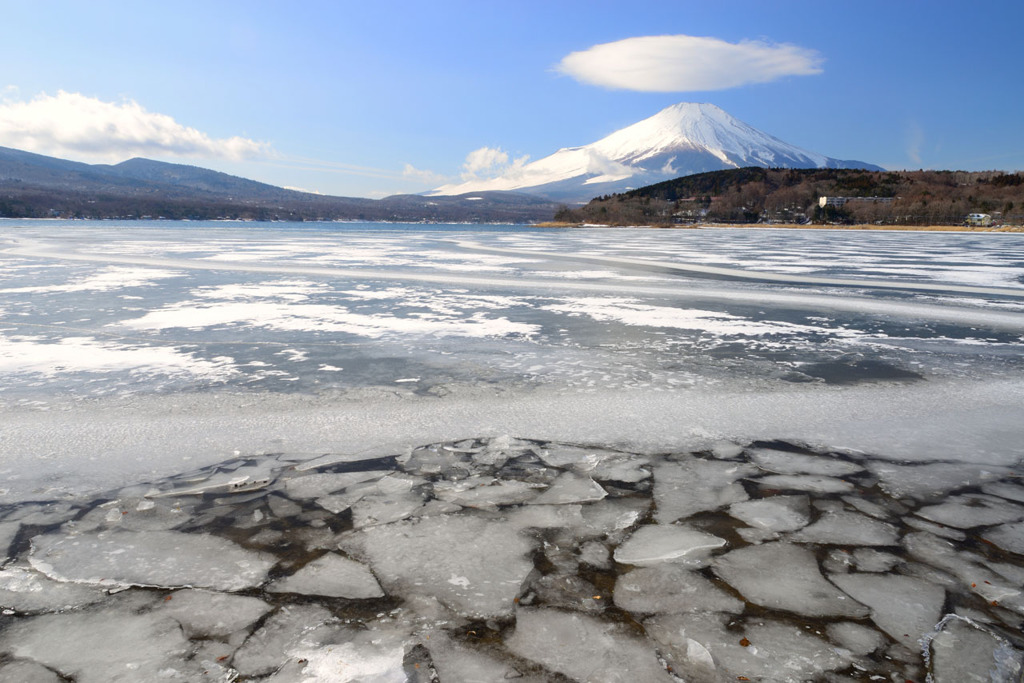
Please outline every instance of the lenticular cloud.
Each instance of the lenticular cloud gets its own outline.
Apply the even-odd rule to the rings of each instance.
[[[148,111],[131,99],[118,103],[106,102],[77,93],[59,92],[54,97],[43,93],[30,101],[11,101],[0,103],[0,145],[52,155],[117,160],[136,155],[169,155],[238,160],[260,156],[269,152],[268,144],[241,137],[215,139],[196,129],[182,125],[169,116]]]
[[[748,84],[769,82],[789,75],[811,75],[821,73],[822,58],[816,51],[789,44],[773,44],[760,41],[745,41],[730,43],[716,38],[681,35],[636,37],[598,45],[568,55],[557,65],[557,70],[585,83],[613,89],[623,89],[650,92],[676,92],[722,90]]]

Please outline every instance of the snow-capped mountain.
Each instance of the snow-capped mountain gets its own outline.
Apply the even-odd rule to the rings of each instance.
[[[791,145],[739,121],[715,105],[704,103],[681,103],[669,107],[649,118],[617,131],[594,143],[579,147],[565,148],[534,162],[515,167],[498,177],[442,186],[428,193],[435,196],[485,191],[513,191],[537,194],[565,201],[586,201],[596,196],[623,191],[686,175],[749,166],[793,168],[812,168],[817,167],[883,169],[863,162],[838,160]]]

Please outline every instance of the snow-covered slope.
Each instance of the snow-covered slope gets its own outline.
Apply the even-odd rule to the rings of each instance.
[[[515,168],[498,177],[447,185],[432,191],[431,195],[452,195],[489,190],[529,192],[567,201],[585,201],[595,196],[642,186],[685,175],[748,166],[802,168],[825,167],[882,169],[863,162],[838,160],[793,146],[737,120],[715,105],[704,103],[681,103],[669,107],[649,118],[615,132],[597,142],[580,147],[564,148],[537,161]]]

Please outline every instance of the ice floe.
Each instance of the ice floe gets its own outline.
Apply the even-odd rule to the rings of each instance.
[[[367,561],[386,590],[403,594],[427,594],[460,613],[481,617],[503,616],[511,613],[522,583],[533,568],[527,557],[533,546],[532,542],[512,528],[476,517],[444,515],[413,522],[404,522],[366,528],[342,540],[342,545]]]
[[[169,594],[160,601],[157,609],[160,614],[171,616],[180,623],[187,637],[191,638],[200,637],[207,638],[226,637],[239,632],[253,624],[263,616],[272,610],[272,606],[257,598],[234,594],[194,589],[182,589]]]
[[[772,449],[750,449],[749,454],[750,459],[764,470],[777,474],[790,475],[806,474],[810,475],[845,476],[862,471],[863,467],[855,463],[819,455],[815,456]]]
[[[805,543],[863,546],[893,546],[898,544],[899,540],[898,530],[893,525],[856,513],[840,509],[824,511],[817,521],[790,535],[789,540]]]
[[[54,612],[77,608],[105,600],[106,593],[97,587],[53,580],[38,572],[26,567],[8,566],[0,571],[0,609],[21,613]]]
[[[138,605],[132,605],[131,600],[125,605],[111,605],[101,610],[63,614],[48,614],[29,618],[5,629],[0,635],[0,648],[16,657],[30,660],[82,683],[130,683],[165,679],[198,680],[204,674],[201,663],[188,660],[190,645],[176,619],[153,612],[137,613]]]
[[[807,525],[811,521],[808,496],[796,495],[780,495],[756,500],[738,502],[729,506],[729,514],[756,529],[778,532],[794,531]]]
[[[520,657],[540,663],[549,670],[563,674],[573,680],[600,683],[612,683],[638,680],[669,683],[673,679],[658,660],[652,644],[632,635],[622,626],[601,621],[589,616],[542,609],[521,608],[517,610],[515,632],[506,640],[509,650]]]
[[[9,554],[9,550],[20,528],[19,522],[0,522],[0,567],[7,562]]]
[[[997,482],[984,485],[981,487],[983,492],[990,495],[997,496],[1010,500],[1024,503],[1024,486],[1003,482]]]
[[[181,533],[170,531],[113,531],[100,533],[91,532],[75,535],[52,534],[33,537],[29,563],[52,579],[111,587],[137,586],[178,587],[186,586],[211,588],[228,591],[250,588],[261,584],[276,561],[266,555],[245,549],[225,539],[210,535]]]
[[[822,494],[833,493],[847,493],[854,490],[854,485],[849,482],[831,477],[812,475],[770,475],[757,479],[758,484],[765,489],[791,490]]]
[[[992,465],[985,466],[966,463],[932,463],[909,465],[877,461],[868,464],[868,469],[880,479],[880,486],[891,495],[898,498],[913,497],[921,499],[928,499],[960,489],[1003,478],[1012,471],[1008,468]]]
[[[801,547],[783,542],[775,542],[734,550],[717,558],[713,565],[715,573],[751,602],[764,607],[783,610],[810,617],[862,617],[867,615],[868,609],[830,584],[821,573],[813,554]]]
[[[578,475],[568,472],[559,476],[546,491],[529,502],[536,504],[559,504],[592,502],[601,500],[607,496],[607,492],[590,477]]]
[[[723,547],[727,542],[722,538],[684,526],[657,524],[641,526],[614,551],[614,558],[618,563],[642,566],[662,562],[676,562],[692,566],[699,566],[706,563],[711,551]]]
[[[1005,638],[973,620],[950,615],[943,619],[936,631],[927,638],[927,649],[930,667],[930,680],[936,683],[986,683],[1019,680],[1024,670],[1024,655],[1013,647]]]
[[[334,553],[329,553],[307,564],[292,575],[275,580],[267,586],[266,590],[278,593],[282,592],[352,599],[367,599],[384,597],[384,593],[369,569],[364,565]]]
[[[743,603],[717,587],[710,581],[687,567],[669,563],[660,563],[650,566],[637,568],[618,577],[614,590],[614,602],[618,607],[635,614],[652,614],[698,612],[726,612],[737,613],[743,610]]]
[[[933,522],[962,529],[1024,520],[1024,506],[1014,504],[997,497],[974,494],[947,498],[944,502],[919,509],[916,514]]]
[[[1024,556],[1024,522],[1009,524],[1005,524],[994,527],[983,534],[982,538],[1005,550]]]
[[[909,577],[873,574],[830,574],[829,579],[845,592],[861,603],[871,608],[871,618],[878,626],[898,643],[911,647],[933,630],[941,617],[946,594],[943,588],[926,581]]]
[[[457,481],[448,486],[434,485],[434,491],[438,498],[458,506],[493,509],[499,506],[532,502],[542,502],[537,499],[543,488],[542,484],[512,480],[498,481],[491,478],[479,478]]]
[[[798,683],[850,666],[853,660],[849,653],[842,652],[820,637],[796,626],[769,619],[750,620],[744,625],[734,624],[734,616],[714,613],[657,616],[644,621],[644,628],[659,645],[666,659],[684,680],[705,683],[742,680]]]
[[[337,638],[337,621],[329,610],[317,605],[286,605],[271,614],[258,629],[247,635],[242,643],[229,652],[231,667],[244,676],[263,676],[276,672],[292,658],[294,649],[304,648]]]
[[[677,461],[665,462],[654,468],[655,489],[654,496],[657,507],[656,516],[659,522],[666,524],[702,511],[712,510],[741,501],[747,500],[748,495],[739,481],[742,477],[754,474],[758,470],[749,464],[684,457]]]
[[[856,655],[868,655],[882,648],[887,642],[885,636],[874,629],[859,623],[844,621],[830,623],[826,628],[828,637],[841,647]]]

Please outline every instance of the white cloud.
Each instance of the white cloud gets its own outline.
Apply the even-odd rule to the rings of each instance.
[[[241,137],[215,139],[196,129],[181,125],[170,116],[147,111],[135,101],[127,100],[117,103],[107,102],[80,94],[60,91],[54,96],[41,94],[29,101],[7,98],[0,101],[0,145],[51,155],[109,161],[118,161],[133,156],[162,156],[166,155],[239,160],[265,156],[271,152],[269,144]]]
[[[403,177],[427,184],[432,185],[448,182],[449,178],[439,173],[429,170],[416,168],[410,164],[406,162],[402,173]]]
[[[469,153],[463,166],[464,171],[463,177],[467,179],[478,177],[482,174],[488,174],[508,164],[508,154],[499,148],[491,148],[484,146]]]
[[[484,146],[471,152],[467,156],[463,166],[462,179],[466,181],[477,180],[481,178],[494,177],[515,173],[524,166],[529,159],[528,155],[516,158],[510,163],[508,153],[499,148],[492,148]]]
[[[654,92],[676,92],[721,90],[749,84],[769,82],[789,75],[811,75],[821,73],[823,58],[816,51],[789,44],[773,44],[761,41],[745,41],[730,43],[716,38],[681,35],[635,37],[598,45],[568,55],[556,66],[557,70],[582,82],[607,88]]]

